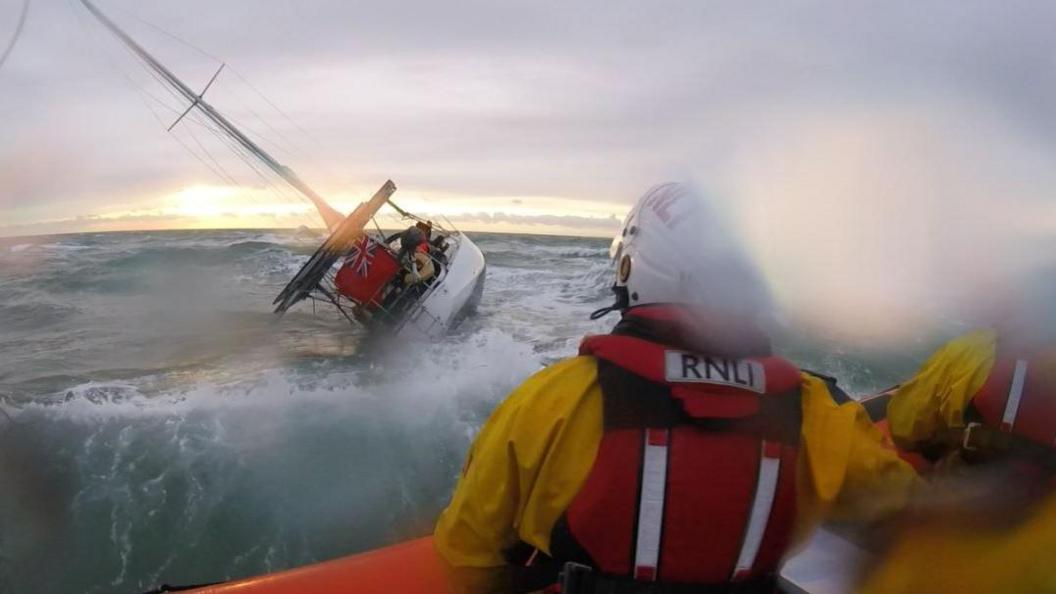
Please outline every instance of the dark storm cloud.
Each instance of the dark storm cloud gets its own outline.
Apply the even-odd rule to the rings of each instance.
[[[327,191],[393,176],[403,187],[466,195],[533,195],[625,202],[660,178],[692,175],[722,180],[732,161],[807,113],[917,110],[923,118],[952,104],[964,112],[963,128],[971,130],[973,110],[982,110],[1023,141],[1051,154],[1056,138],[1056,88],[1051,23],[1056,21],[1056,5],[1044,2],[866,3],[536,2],[266,2],[259,0],[144,2],[113,0],[99,4],[197,88],[203,85],[218,64],[135,20],[140,16],[228,61],[310,132],[317,142],[291,163]],[[162,193],[181,183],[219,183],[215,176],[166,136],[135,91],[109,63],[115,61],[141,84],[147,80],[74,0],[35,0],[25,34],[0,75],[0,202],[6,217],[20,223],[44,219],[55,210],[88,215],[116,200]],[[221,107],[239,109],[233,96],[242,83],[225,74],[210,95]],[[17,12],[17,0],[0,0],[0,37]],[[294,128],[279,118],[280,132],[296,135]],[[233,170],[242,166],[230,158],[222,164]],[[253,181],[253,175],[240,168],[240,180]]]

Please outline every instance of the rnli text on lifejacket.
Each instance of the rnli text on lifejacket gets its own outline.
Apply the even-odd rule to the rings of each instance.
[[[765,392],[765,373],[760,362],[749,359],[739,360],[708,356],[691,352],[672,350],[666,350],[665,355],[665,379],[671,382],[708,383],[746,389],[759,393]]]

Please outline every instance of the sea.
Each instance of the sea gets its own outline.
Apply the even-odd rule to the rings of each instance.
[[[288,568],[380,547],[429,533],[450,494],[470,442],[495,405],[526,377],[548,364],[574,354],[583,335],[609,331],[617,315],[591,322],[589,313],[612,302],[606,239],[473,233],[488,262],[484,294],[477,311],[444,339],[376,342],[329,309],[302,302],[281,319],[271,312],[272,299],[320,243],[315,235],[282,230],[209,230],[87,234],[0,239],[0,592],[143,592],[163,584],[207,583]],[[861,395],[891,385],[909,374],[942,336],[925,337],[904,348],[882,350],[790,328],[777,333],[777,348],[803,366],[838,377],[847,391]]]

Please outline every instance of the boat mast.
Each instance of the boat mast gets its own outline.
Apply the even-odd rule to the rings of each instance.
[[[318,210],[328,228],[332,230],[338,226],[345,217],[331,206],[289,168],[279,162],[243,133],[207,102],[203,98],[205,91],[198,95],[150,54],[95,6],[90,0],[80,0],[86,9],[179,93],[191,103],[184,115],[192,109],[196,107],[227,134],[313,203]],[[215,79],[216,74],[206,87],[206,91]]]

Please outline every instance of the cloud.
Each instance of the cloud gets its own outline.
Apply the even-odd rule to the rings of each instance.
[[[620,222],[615,216],[603,217],[596,217],[572,215],[531,215],[519,214],[497,211],[499,212],[487,212],[467,213],[448,217],[455,222],[477,223],[486,225],[501,223],[522,226],[548,226],[581,230],[594,235],[610,235],[618,230]]]
[[[230,63],[207,97],[238,123],[290,150],[275,153],[325,195],[340,195],[393,178],[402,188],[467,200],[516,195],[521,202],[462,210],[489,214],[476,224],[514,224],[507,216],[545,217],[573,229],[593,227],[580,208],[562,209],[562,201],[626,206],[642,191],[660,180],[695,178],[741,219],[782,191],[774,167],[813,159],[822,191],[826,176],[847,181],[846,167],[891,191],[923,201],[937,186],[975,188],[981,202],[1006,200],[1009,187],[1031,186],[1032,192],[1016,192],[1015,205],[1044,203],[1049,177],[1040,167],[1020,167],[1025,160],[1052,162],[1056,148],[1056,79],[1048,75],[1056,46],[1048,26],[1056,19],[1056,5],[1043,1],[839,4],[807,1],[774,4],[674,2],[499,3],[475,1],[450,5],[423,0],[360,4],[329,0],[303,3],[251,0],[143,4],[132,0],[106,0],[101,6],[198,90],[219,66],[215,60],[135,20],[141,16]],[[242,185],[258,187],[263,181],[203,128],[187,121],[174,132],[200,155],[198,161],[163,131],[179,108],[75,2],[35,3],[22,39],[0,74],[0,204],[7,226],[55,221],[67,213],[101,214],[149,209],[179,187],[222,183],[212,168]],[[899,123],[929,134],[894,138],[868,120],[895,114]],[[802,141],[830,134],[837,124],[853,131],[835,153]],[[883,166],[872,170],[840,158],[855,151],[855,134]],[[868,200],[869,189],[845,181],[844,201]],[[276,112],[235,74],[243,75],[297,123]],[[924,142],[931,148],[914,162],[896,158]],[[1,0],[0,22],[17,11],[17,1]],[[928,179],[917,170],[941,166],[942,178]],[[807,191],[795,191],[800,209],[812,208]],[[963,154],[963,147],[985,147],[985,157]],[[137,85],[164,101],[169,110],[137,91]],[[982,163],[987,184],[976,184]]]
[[[105,217],[97,215],[83,215],[74,217],[27,223],[0,224],[0,237],[10,237],[58,234],[82,232],[99,232],[133,230],[162,229],[192,227],[198,222],[195,218],[172,215],[144,215]]]
[[[146,212],[109,215],[86,215],[20,224],[0,224],[0,237],[45,234],[56,234],[83,231],[102,232],[106,231],[191,228],[210,227],[241,228],[298,227],[311,221],[297,213],[267,212],[243,213],[224,211],[206,220],[196,216],[167,212]],[[500,230],[509,232],[611,236],[620,223],[614,216],[602,217],[571,215],[531,215],[501,212],[483,212],[446,215],[439,213],[420,212],[423,217],[438,220],[448,220],[462,230]],[[383,215],[378,222],[387,227],[396,228],[404,224],[403,219]]]

